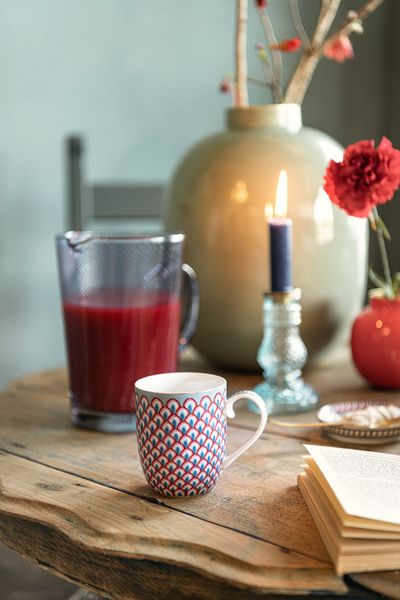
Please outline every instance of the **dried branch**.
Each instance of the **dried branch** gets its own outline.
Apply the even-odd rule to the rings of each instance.
[[[322,2],[321,9],[317,23],[312,38],[311,45],[313,49],[318,48],[321,44],[325,38],[334,20],[340,6],[342,0],[323,0]]]
[[[282,83],[282,58],[280,50],[271,50],[272,64],[271,72],[272,82],[272,86],[275,102],[283,102]],[[269,46],[273,45],[277,45],[277,40],[270,20],[265,10],[263,9],[258,9],[259,17],[264,30],[265,36]]]
[[[259,86],[264,87],[272,88],[272,82],[268,81],[261,80],[257,78],[250,76],[248,76],[248,82]]]
[[[320,12],[314,32],[311,41],[311,50],[303,54],[287,86],[285,97],[285,102],[290,102],[301,103],[319,60],[317,52],[328,32],[340,6],[341,0],[322,0]]]
[[[307,33],[305,29],[301,18],[299,9],[298,0],[289,0],[289,5],[292,18],[293,24],[298,35],[302,42],[304,48],[307,52],[311,50],[311,45]]]
[[[273,96],[275,102],[278,102],[277,98],[283,98],[279,94],[279,88],[277,84],[272,66],[269,60],[267,55],[264,50],[258,54],[264,73],[267,85],[270,89]]]
[[[248,106],[247,71],[247,31],[248,9],[247,0],[237,0],[237,17],[236,40],[236,69],[235,102],[235,106],[240,107]]]
[[[340,0],[323,0],[320,13],[314,33],[311,40],[311,51],[304,53],[299,63],[288,84],[284,101],[287,102],[301,103],[325,47],[331,43],[334,39],[341,35],[349,35],[354,29],[356,23],[358,24],[365,20],[370,14],[384,2],[384,0],[369,0],[357,11],[351,11],[348,17],[342,25],[331,36],[327,37],[328,32],[335,17],[340,4]]]
[[[349,35],[355,30],[355,24],[360,24],[375,10],[385,1],[383,0],[371,0],[365,3],[359,11],[350,11],[347,18],[337,31],[336,31],[324,41],[319,50],[319,56],[323,53],[324,48],[329,45],[338,37],[342,35]]]

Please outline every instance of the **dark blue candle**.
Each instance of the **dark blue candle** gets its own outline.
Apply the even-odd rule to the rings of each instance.
[[[271,292],[286,292],[292,290],[292,223],[291,219],[286,218],[287,210],[287,192],[288,185],[287,178],[287,174],[285,170],[281,170],[279,174],[276,191],[275,203],[273,211],[273,217],[268,219],[270,236],[270,256]],[[267,215],[268,204],[265,209]]]
[[[268,222],[270,235],[270,260],[271,282],[271,292],[286,292],[292,290],[292,220],[285,218],[270,218]]]

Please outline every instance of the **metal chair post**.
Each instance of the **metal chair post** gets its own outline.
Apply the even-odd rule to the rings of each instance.
[[[83,168],[82,162],[84,147],[82,139],[77,136],[69,136],[66,141],[67,166],[66,181],[67,188],[66,227],[67,230],[82,230],[84,227],[84,216],[83,203],[84,199]]]

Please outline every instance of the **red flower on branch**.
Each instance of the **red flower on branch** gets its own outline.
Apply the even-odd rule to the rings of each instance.
[[[348,59],[352,59],[354,56],[353,47],[351,42],[348,36],[344,35],[341,35],[336,38],[324,48],[323,52],[324,56],[337,62],[342,63]]]
[[[349,146],[345,151],[342,162],[330,161],[326,171],[324,188],[332,202],[347,212],[350,216],[367,217],[375,206],[391,200],[396,190],[400,185],[400,151],[394,148],[389,140],[383,137],[378,147],[374,148],[374,141],[368,140],[363,140]]]
[[[277,44],[271,44],[270,47],[273,50],[279,50],[283,52],[295,52],[299,50],[302,45],[300,38],[296,37],[293,38],[285,39],[280,42]]]
[[[256,5],[258,9],[265,9],[267,6],[267,0],[256,0]]]

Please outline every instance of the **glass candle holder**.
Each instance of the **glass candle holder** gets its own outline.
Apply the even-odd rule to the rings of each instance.
[[[301,290],[297,288],[287,292],[273,292],[265,294],[263,309],[264,336],[258,351],[257,360],[263,371],[264,381],[258,385],[254,389],[263,399],[270,414],[288,413],[308,410],[314,407],[318,402],[318,395],[313,388],[304,382],[301,375],[302,369],[307,359],[307,350],[300,334],[299,327],[301,323]],[[249,407],[253,412],[257,412],[256,406],[249,403]]]

